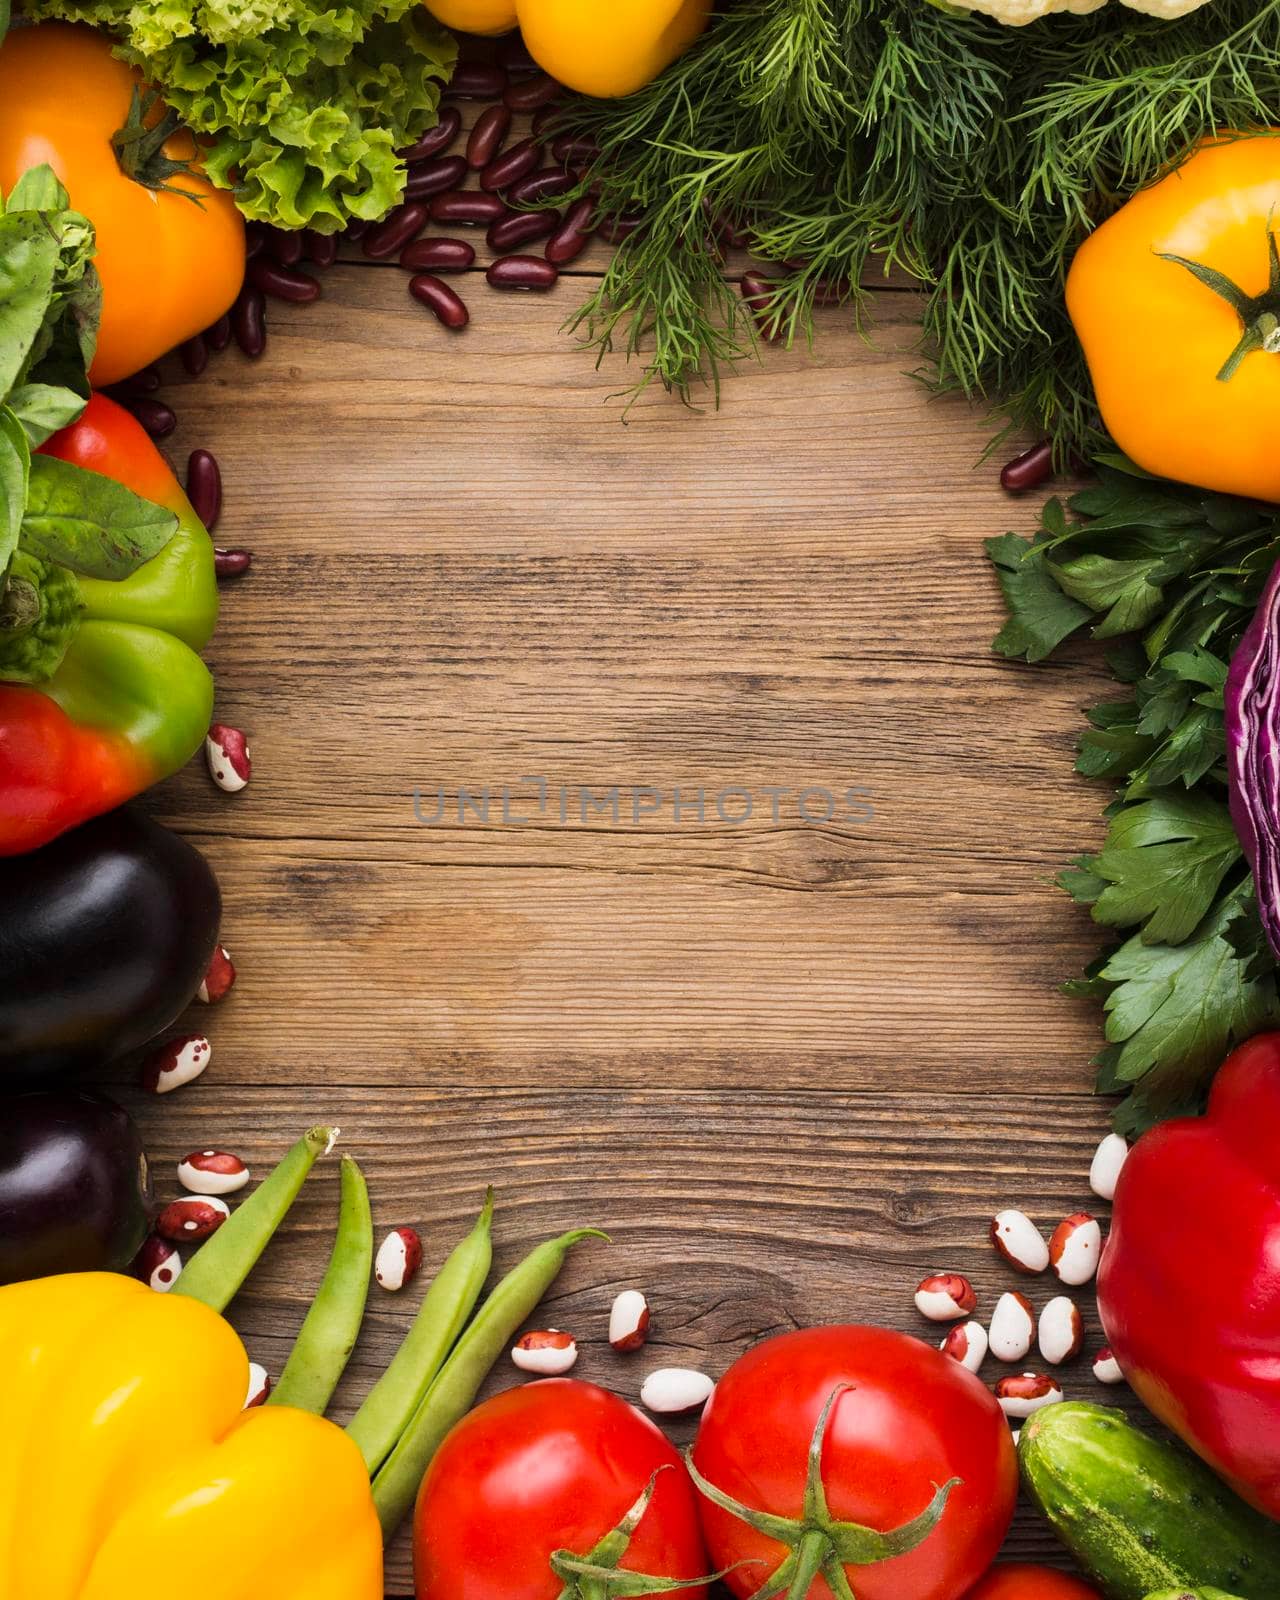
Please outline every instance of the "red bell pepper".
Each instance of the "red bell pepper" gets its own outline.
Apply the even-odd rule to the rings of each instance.
[[[177,530],[160,552],[120,582],[57,572],[77,619],[73,636],[51,672],[13,673],[0,633],[0,857],[31,850],[95,815],[115,807],[181,767],[200,746],[209,725],[213,694],[211,676],[196,652],[209,640],[218,613],[213,545],[164,458],[132,415],[104,396],[94,394],[79,421],[50,437],[40,452],[108,477],[176,514]]]
[[[1105,1333],[1126,1377],[1144,1403],[1260,1511],[1280,1520],[1280,1031],[1255,1036],[1232,1053],[1217,1074],[1206,1116],[1165,1122],[1140,1138],[1122,1170],[1115,1197],[1113,1222],[1098,1276],[1099,1307]]]

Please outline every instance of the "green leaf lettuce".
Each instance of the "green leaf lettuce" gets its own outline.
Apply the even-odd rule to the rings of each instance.
[[[232,189],[245,215],[286,228],[310,227],[324,233],[338,231],[354,218],[378,219],[401,199],[405,171],[395,151],[413,142],[437,120],[440,93],[456,58],[456,43],[415,0],[356,0],[350,4],[312,4],[305,0],[214,0],[184,4],[177,0],[41,0],[40,15],[92,23],[120,36],[119,55],[140,68],[192,130],[209,141],[204,164],[212,181]]]

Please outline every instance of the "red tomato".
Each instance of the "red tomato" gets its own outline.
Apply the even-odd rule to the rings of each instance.
[[[1102,1600],[1100,1592],[1078,1579],[1056,1570],[1027,1564],[1012,1563],[995,1566],[964,1599],[967,1600]]]
[[[418,1600],[556,1600],[566,1586],[549,1565],[553,1552],[563,1549],[584,1557],[624,1519],[657,1471],[652,1499],[618,1567],[652,1576],[691,1580],[708,1572],[692,1486],[679,1455],[658,1429],[625,1401],[599,1387],[570,1379],[550,1379],[509,1390],[473,1410],[449,1434],[432,1461],[419,1492],[414,1521],[415,1586]],[[693,1600],[706,1600],[705,1586],[679,1591]]]
[[[959,1363],[917,1340],[892,1331],[859,1326],[840,1326],[787,1333],[759,1344],[731,1367],[708,1403],[694,1449],[693,1462],[703,1480],[749,1510],[803,1522],[808,1455],[825,1405],[840,1388],[827,1427],[820,1468],[831,1518],[885,1532],[901,1527],[928,1509],[937,1487],[959,1477],[939,1518],[911,1549],[870,1563],[845,1562],[845,1576],[858,1600],[957,1600],[991,1564],[1010,1525],[1017,1487],[1016,1461],[1009,1426],[990,1391]],[[714,1568],[746,1562],[725,1580],[737,1596],[751,1596],[786,1559],[789,1546],[703,1498],[700,1513]],[[831,1600],[833,1588],[818,1574],[802,1592],[811,1600]],[[817,1530],[803,1540],[810,1556],[831,1550]]]

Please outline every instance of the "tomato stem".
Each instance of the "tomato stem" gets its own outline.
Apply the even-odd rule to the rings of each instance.
[[[786,1600],[804,1600],[820,1572],[838,1600],[854,1600],[844,1567],[872,1565],[912,1551],[931,1535],[944,1513],[952,1490],[962,1481],[956,1477],[935,1489],[929,1502],[917,1516],[887,1531],[836,1519],[829,1510],[822,1470],[822,1457],[829,1425],[838,1403],[855,1386],[838,1383],[827,1398],[814,1428],[809,1449],[802,1517],[794,1520],[746,1507],[702,1477],[689,1450],[684,1457],[695,1488],[711,1502],[766,1537],[786,1546],[789,1553],[770,1577],[758,1589],[750,1600],[769,1600],[785,1592]]]

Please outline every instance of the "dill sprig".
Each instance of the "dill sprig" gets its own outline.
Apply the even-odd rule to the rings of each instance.
[[[573,132],[593,137],[602,153],[582,185],[595,186],[604,218],[643,211],[646,225],[621,244],[602,281],[571,323],[602,353],[618,347],[644,364],[638,388],[655,380],[687,397],[755,347],[756,319],[726,280],[715,226],[723,219],[744,232],[753,255],[786,266],[768,308],[768,331],[791,341],[809,336],[815,297],[841,296],[859,320],[869,305],[863,283],[872,271],[906,270],[924,286],[922,376],[934,387],[986,401],[1015,428],[1052,438],[1059,465],[1104,445],[1087,378],[1062,300],[1066,268],[1083,234],[1216,129],[1258,131],[1280,121],[1280,0],[1213,0],[1177,22],[1147,17],[1114,2],[1087,17],[1053,16],[1019,29],[921,0],[744,0],[717,16],[702,42],[647,88],[620,102],[575,101],[566,115]]]

